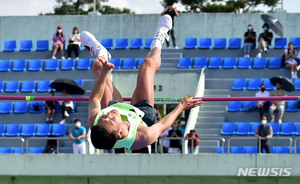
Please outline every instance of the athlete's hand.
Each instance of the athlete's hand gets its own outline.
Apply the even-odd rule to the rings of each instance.
[[[191,94],[183,98],[180,102],[181,105],[183,105],[183,109],[186,110],[199,106],[201,106],[203,103],[202,99],[198,98],[197,99],[193,99],[193,94]]]

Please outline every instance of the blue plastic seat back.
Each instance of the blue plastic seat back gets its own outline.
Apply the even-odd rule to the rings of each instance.
[[[0,154],[9,154],[13,153],[13,149],[10,147],[0,147]]]
[[[189,49],[193,49],[197,48],[197,44],[198,46],[197,42],[197,38],[186,38],[185,40],[185,44],[184,48]]]
[[[267,67],[267,58],[256,58],[258,57],[254,58],[253,64],[253,68],[256,69],[263,69]]]
[[[236,134],[236,123],[228,122],[224,122],[222,126],[222,130],[221,134],[224,135],[232,135]]]
[[[298,112],[299,111],[298,104],[299,106],[299,101],[288,101],[287,104],[287,109],[285,109],[289,112]]]
[[[295,135],[300,135],[300,123],[296,123],[296,128]]]
[[[271,83],[269,78],[264,78],[263,80],[263,84],[264,84],[267,90],[274,90],[277,88]]]
[[[83,87],[83,80],[79,79],[75,79],[74,81],[79,84]]]
[[[145,58],[138,58],[138,64],[137,68],[141,68],[140,67],[143,62]]]
[[[227,45],[227,43],[226,38],[215,38],[214,41],[214,48],[217,49],[225,49]]]
[[[27,102],[19,101],[18,102],[14,102],[14,108],[13,113],[20,113],[18,114],[27,113],[28,111],[28,104]]]
[[[4,124],[0,124],[0,136],[4,136],[5,134],[5,125]]]
[[[51,90],[50,83],[51,85],[51,81],[46,80],[46,81],[44,80],[40,80],[42,81],[38,81],[37,84],[37,90],[35,91],[40,92],[49,92]]]
[[[125,69],[136,69],[136,58],[124,58],[123,60],[123,64],[122,68]]]
[[[4,43],[4,51],[15,51],[17,49],[17,45],[16,40],[6,40]]]
[[[178,68],[191,68],[192,66],[192,58],[184,57],[180,58],[179,61]]]
[[[11,69],[11,61],[9,60],[0,60],[0,71],[3,72],[10,71]]]
[[[29,106],[29,113],[33,113],[33,114],[37,113],[41,113],[43,112],[44,104],[43,102],[31,102]]]
[[[4,90],[4,82],[2,81],[0,81],[0,92],[3,92]]]
[[[107,49],[112,49],[113,47],[113,39],[111,38],[102,38],[101,40],[101,44]]]
[[[131,38],[130,41],[130,48],[133,49],[139,49],[143,48],[143,39],[141,38]]]
[[[45,70],[48,71],[54,71],[59,69],[59,61],[56,59],[49,59],[45,60]]]
[[[31,51],[33,47],[33,41],[31,40],[21,40],[20,43],[20,51]]]
[[[14,149],[13,153],[16,154],[22,154],[23,150],[22,151],[22,147],[14,147]],[[24,147],[24,153],[27,153],[27,149],[28,148]]]
[[[91,59],[85,58],[80,58],[78,61],[77,65],[77,69],[80,70],[90,70],[91,68]]]
[[[146,38],[145,43],[145,47],[143,48],[147,49],[150,49],[151,44],[153,39],[151,38]]]
[[[200,48],[204,49],[208,49],[212,47],[212,38],[200,38],[199,47]]]
[[[239,122],[241,123],[237,123],[237,135],[247,135],[251,134],[251,124],[247,122]]]
[[[42,60],[29,60],[28,69],[28,71],[41,71],[42,69]]]
[[[220,57],[210,57],[209,59],[209,63],[208,68],[215,69],[221,68],[222,66],[222,58]]]
[[[245,149],[245,153],[248,154],[257,154],[258,152],[258,147],[256,146],[246,146]]]
[[[22,127],[21,136],[34,136],[35,134],[36,128],[35,124],[22,124]]]
[[[13,66],[12,71],[25,71],[26,69],[26,60],[22,59],[18,60],[14,60],[13,62]]]
[[[56,136],[62,136],[66,135],[66,124],[53,124],[52,127],[52,131],[51,135]]]
[[[294,79],[294,85],[296,90],[300,90],[300,79],[299,78],[295,78],[297,79]]]
[[[296,128],[295,123],[287,122],[283,123],[282,123],[281,127],[281,131],[280,134],[283,135],[294,135]]]
[[[236,68],[237,62],[237,58],[233,57],[225,57],[224,60],[223,68],[227,69],[231,69]]]
[[[6,92],[19,92],[19,89],[20,85],[19,81],[6,81],[5,93]]]
[[[247,90],[259,90],[260,88],[261,82],[262,84],[262,79],[258,78],[252,78],[248,80],[248,85]]]
[[[244,101],[243,104],[243,109],[241,110],[246,111],[254,111],[254,107],[256,107],[257,106],[255,101]]]
[[[64,59],[62,60],[61,61],[61,70],[74,70],[75,68],[75,63],[74,59]]]
[[[277,69],[282,67],[281,60],[283,59],[280,57],[270,57],[269,62],[268,68],[273,69]]]
[[[0,114],[7,114],[12,113],[13,107],[13,106],[12,102],[0,102]]]
[[[294,48],[300,48],[300,37],[291,37],[290,39],[290,43],[291,41],[294,45]]]
[[[232,90],[245,90],[247,85],[247,80],[244,78],[237,78],[233,80],[233,85]]]
[[[127,49],[128,47],[128,39],[126,38],[117,38],[116,41],[116,47],[114,48],[119,49]]]
[[[280,124],[275,122],[276,123],[269,123],[270,127],[271,125],[273,130],[273,135],[279,135],[280,131]]]
[[[230,101],[228,105],[228,111],[231,112],[235,112],[243,110],[242,109],[242,102],[240,101]]]
[[[21,92],[34,92],[35,90],[35,81],[22,81],[21,88]]]
[[[251,130],[251,135],[254,135],[257,129],[261,124],[260,122],[255,122],[257,123],[252,123]]]
[[[231,153],[232,154],[244,154],[245,153],[245,149],[244,146],[231,146],[231,151],[230,149]]]
[[[195,57],[194,60],[193,68],[207,68],[208,59],[205,57]]]
[[[51,125],[49,124],[37,124],[36,136],[49,136],[51,133]]]
[[[277,146],[273,148],[275,148],[275,149],[274,153],[279,154],[289,154],[290,152],[290,148],[286,146]]]
[[[110,63],[114,64],[115,68],[116,69],[120,69],[121,67],[121,59],[119,58],[111,58]]]
[[[37,47],[36,50],[39,51],[44,51],[49,50],[49,40],[37,40],[36,45],[37,43]]]
[[[223,152],[223,147],[222,146],[218,146],[216,152],[218,154],[222,154]],[[224,148],[224,154],[228,153],[228,148],[226,145]]]
[[[240,49],[241,48],[241,44],[242,40],[241,38],[229,38],[229,44],[228,48],[231,49]]]
[[[31,154],[42,154],[44,150],[44,148],[40,147],[29,147],[29,149],[28,153]]]
[[[286,48],[287,46],[287,38],[275,38],[275,41],[274,48],[279,49]]]
[[[19,136],[20,134],[20,124],[7,124],[6,127],[6,134],[4,135],[9,136]]]
[[[240,57],[239,60],[237,68],[242,69],[247,69],[251,68],[252,62],[252,58]]]

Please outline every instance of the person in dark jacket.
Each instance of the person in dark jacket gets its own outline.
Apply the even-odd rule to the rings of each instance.
[[[271,32],[269,32],[269,28],[270,28],[268,24],[266,22],[262,27],[264,30],[264,32],[260,34],[258,38],[259,46],[259,52],[257,56],[258,57],[260,58],[261,57],[261,53],[264,51],[266,54],[268,51],[268,46],[272,45],[271,44],[271,42],[273,38],[273,33]]]
[[[180,141],[179,139],[177,140],[170,140],[170,144],[169,151],[167,152],[172,153],[181,153],[181,146]],[[178,128],[178,123],[179,122],[175,121],[172,126],[172,129],[170,130],[169,131],[168,137],[178,138],[178,137],[182,137],[182,133],[181,132]]]
[[[261,147],[259,151],[259,153],[263,153],[263,149],[265,149],[266,153],[271,153],[270,146],[270,142],[269,138],[272,138],[273,136],[273,130],[271,126],[267,125],[267,118],[266,116],[262,116],[262,121],[261,119],[262,124],[257,129],[255,133],[255,136],[259,139],[257,140],[262,142],[261,143]],[[259,146],[259,142],[258,143]]]

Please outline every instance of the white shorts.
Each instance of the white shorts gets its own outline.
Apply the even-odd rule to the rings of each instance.
[[[73,153],[76,154],[86,154],[86,144],[87,143],[83,142],[79,144],[73,143]]]
[[[293,59],[289,59],[284,62],[287,64],[298,64],[296,63],[298,62]]]
[[[168,151],[168,153],[181,153],[180,149],[178,148],[170,147]]]

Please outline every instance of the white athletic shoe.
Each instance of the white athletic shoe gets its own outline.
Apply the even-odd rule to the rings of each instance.
[[[85,48],[89,50],[91,54],[91,55],[98,56],[96,57],[101,56],[105,58],[109,61],[110,61],[111,57],[110,53],[106,50],[106,48],[101,45],[92,34],[86,31],[83,31],[80,35],[81,42]]]
[[[300,65],[299,65],[296,67],[297,71],[299,71],[300,69]]]
[[[169,41],[169,37],[168,32],[171,28],[172,30],[172,20],[171,16],[166,14],[167,15],[162,16],[159,22],[158,23],[157,29],[155,34],[153,38],[153,40],[159,40],[163,45],[165,38],[168,42]],[[152,50],[155,45],[153,44],[154,42],[151,43],[150,49]]]

